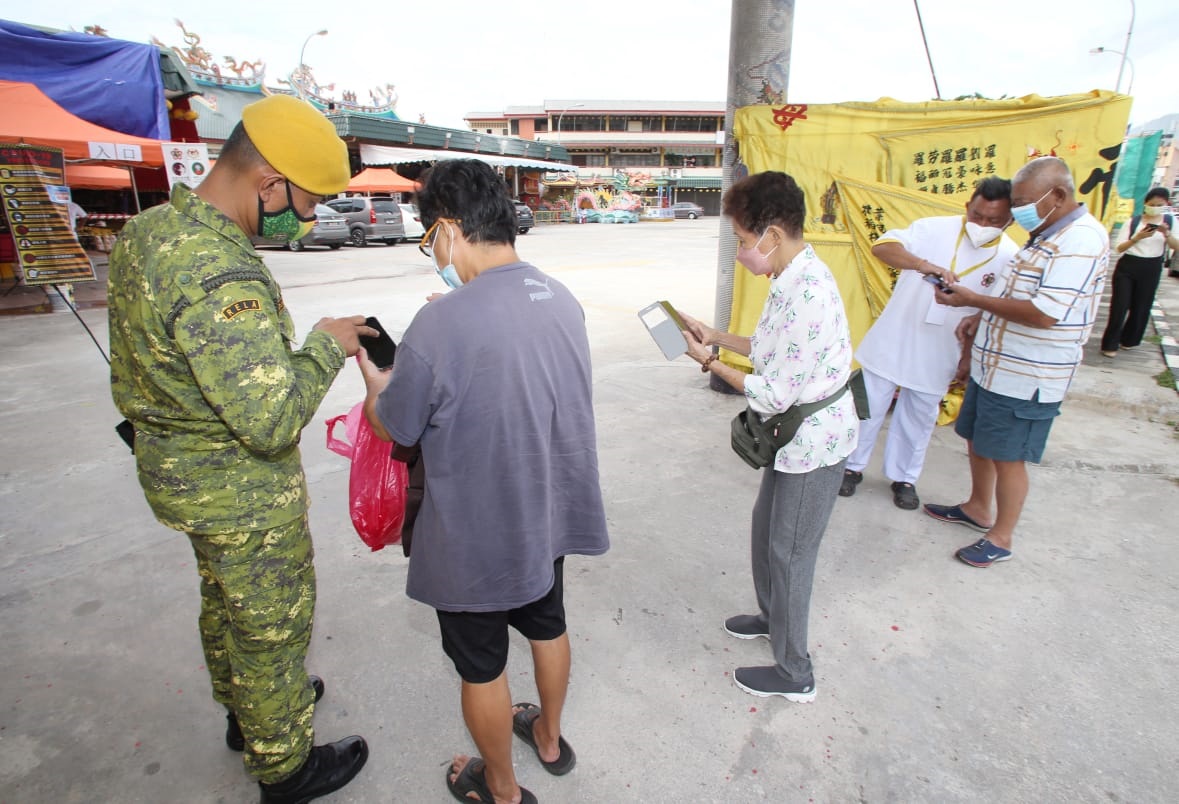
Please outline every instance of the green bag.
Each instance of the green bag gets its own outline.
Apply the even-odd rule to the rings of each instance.
[[[847,383],[830,396],[814,402],[792,406],[784,412],[771,417],[763,422],[758,414],[748,407],[735,416],[731,423],[731,446],[735,453],[754,469],[761,469],[772,464],[778,450],[793,440],[802,422],[809,416],[835,402],[850,388],[853,394],[857,415],[861,420],[869,418],[866,390],[860,370],[856,369],[851,375]]]

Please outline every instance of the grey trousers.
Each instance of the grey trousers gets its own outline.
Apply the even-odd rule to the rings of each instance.
[[[807,647],[809,607],[818,550],[837,496],[846,462],[842,461],[836,465],[819,468],[803,474],[789,474],[766,468],[752,514],[751,543],[752,574],[760,615],[767,622],[773,655],[779,671],[789,681],[802,684],[813,681],[813,669]]]

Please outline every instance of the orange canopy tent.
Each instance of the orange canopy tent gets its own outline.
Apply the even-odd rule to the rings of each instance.
[[[160,141],[117,132],[90,123],[71,114],[47,97],[33,84],[0,80],[0,141],[45,146],[61,149],[67,161],[83,160],[149,167],[162,167],[165,163]],[[115,145],[131,145],[139,147],[141,161],[124,160],[91,156],[89,143],[105,143]]]
[[[419,188],[419,184],[401,176],[389,168],[369,167],[353,177],[346,189],[351,192],[367,193],[376,192],[414,192]]]
[[[125,169],[98,165],[86,165],[68,164],[66,168],[66,183],[69,187],[77,189],[121,190],[130,189],[132,185],[130,177]]]

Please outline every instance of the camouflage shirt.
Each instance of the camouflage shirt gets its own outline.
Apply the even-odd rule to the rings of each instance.
[[[176,186],[169,203],[147,210],[127,223],[110,257],[109,308],[112,395],[117,408],[135,425],[138,477],[155,515],[164,525],[190,533],[221,533],[274,528],[304,514],[309,504],[298,445],[301,430],[309,423],[346,358],[340,344],[326,332],[310,331],[302,348],[293,352],[294,327],[277,285],[242,229],[183,185]]]

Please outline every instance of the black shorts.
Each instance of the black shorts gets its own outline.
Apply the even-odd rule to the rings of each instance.
[[[444,652],[453,662],[461,678],[468,683],[488,683],[499,677],[506,667],[509,645],[508,626],[512,626],[528,640],[546,641],[558,638],[566,632],[565,613],[563,603],[563,556],[554,562],[554,584],[544,597],[518,608],[499,612],[452,612],[437,610]]]

